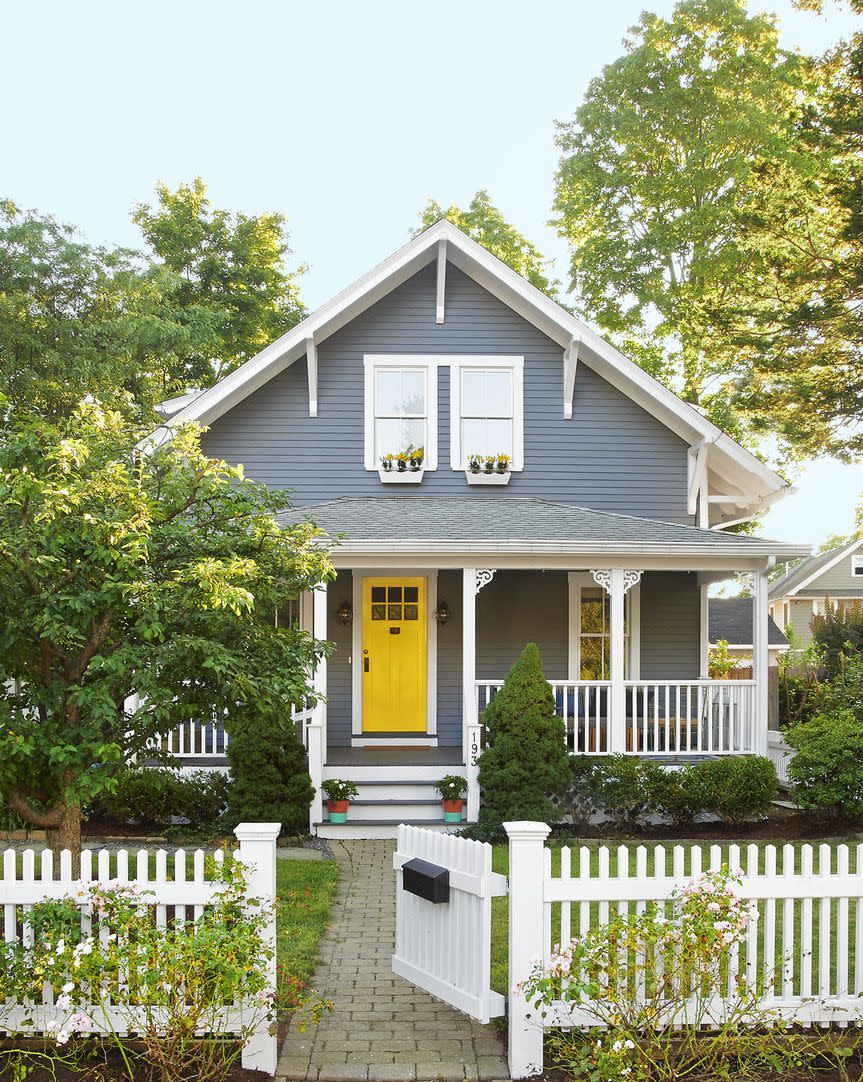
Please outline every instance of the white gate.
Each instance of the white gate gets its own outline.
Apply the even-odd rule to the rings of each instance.
[[[492,872],[492,847],[488,844],[401,824],[394,859],[396,874],[396,943],[392,963],[393,972],[483,1023],[504,1014],[505,998],[490,988],[492,898],[507,894],[506,876]],[[449,881],[449,900],[437,904],[404,889],[402,868],[405,863],[417,858],[447,870]]]

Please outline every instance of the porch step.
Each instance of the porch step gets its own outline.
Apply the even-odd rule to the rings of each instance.
[[[398,830],[400,824],[417,826],[443,833],[450,832],[459,832],[465,824],[452,824],[444,822],[442,818],[417,820],[403,818],[388,820],[376,819],[349,818],[345,824],[330,824],[326,822],[319,824],[316,829],[317,836],[325,839],[340,840],[396,839]]]
[[[441,819],[441,803],[438,797],[430,799],[387,799],[383,800],[367,799],[363,789],[359,798],[351,801],[350,808],[356,812],[356,816],[364,821],[420,821],[425,822]]]
[[[356,764],[349,763],[335,764],[328,762],[323,769],[323,780],[336,778],[354,781],[357,785],[366,784],[374,784],[391,786],[395,784],[433,784],[449,773],[461,774],[466,777],[466,768],[463,763],[447,764],[394,764],[375,762]],[[393,777],[392,781],[385,775],[391,770]]]

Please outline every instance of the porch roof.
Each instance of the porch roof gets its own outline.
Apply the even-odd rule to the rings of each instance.
[[[509,497],[479,500],[470,494],[456,497],[393,496],[341,498],[283,512],[276,519],[285,526],[308,520],[314,521],[327,537],[339,541],[342,551],[439,552],[472,551],[578,553],[608,552],[619,555],[652,553],[706,556],[794,558],[812,551],[809,546],[785,543],[551,502],[537,498]]]

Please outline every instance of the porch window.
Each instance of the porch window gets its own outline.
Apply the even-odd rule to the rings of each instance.
[[[578,653],[579,663],[579,680],[610,680],[610,598],[606,591],[599,587],[584,587],[580,588]],[[624,607],[624,678],[629,678],[630,645],[629,641],[630,621],[630,600],[627,594]]]
[[[460,358],[453,363],[451,373],[451,465],[453,469],[466,469],[470,455],[487,456],[505,454],[509,456],[512,470],[521,470],[523,466],[523,399],[522,380],[523,358],[478,358]]]
[[[368,355],[364,358],[365,368],[365,437],[364,462],[366,470],[379,469],[381,458],[388,454],[396,455],[420,448],[424,451],[423,469],[434,470],[437,464],[437,359],[430,357],[404,355],[398,356]]]

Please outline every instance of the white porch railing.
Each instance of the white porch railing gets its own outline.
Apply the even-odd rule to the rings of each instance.
[[[625,705],[625,752],[642,755],[737,754],[755,752],[755,681],[628,681],[624,683]],[[609,754],[612,685],[610,681],[549,681],[555,699],[556,711],[566,726],[568,748],[574,754]],[[484,710],[502,684],[503,680],[479,680],[476,685],[478,712]]]
[[[782,732],[771,730],[767,732],[767,750],[768,756],[775,768],[779,785],[785,788],[791,787],[791,780],[788,773],[788,767],[795,753],[793,749],[787,743]]]
[[[201,760],[213,757],[221,757],[225,756],[229,738],[222,722],[215,720],[186,722],[164,734],[157,735],[148,742],[148,747],[161,753],[166,753],[185,760]],[[303,745],[308,747],[308,726],[312,718],[313,708],[307,704],[297,707],[292,707],[291,716]]]

